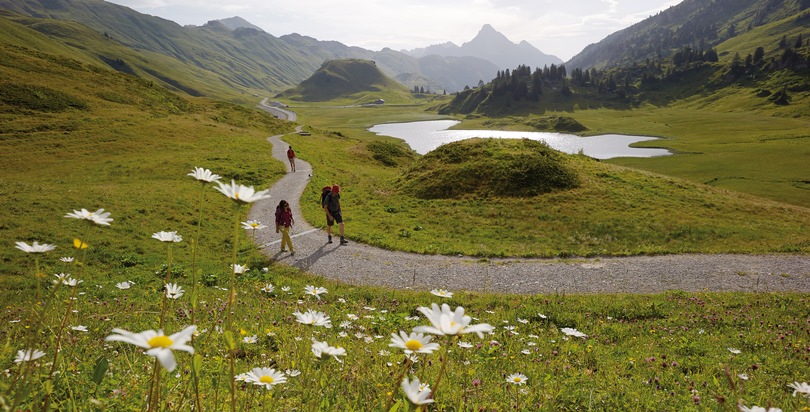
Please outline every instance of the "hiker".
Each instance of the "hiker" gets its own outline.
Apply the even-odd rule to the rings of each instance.
[[[344,225],[342,217],[340,202],[340,188],[338,185],[334,185],[327,191],[325,187],[322,196],[322,206],[326,212],[327,224],[327,230],[328,239],[327,243],[332,244],[332,226],[337,222],[339,226],[340,244],[344,245],[348,243],[344,237]]]
[[[291,146],[290,145],[287,151],[287,156],[290,163],[291,171],[291,172],[295,172],[296,171],[295,164],[295,156],[296,158],[295,152]]]
[[[276,210],[276,233],[280,232],[282,236],[281,243],[281,252],[286,252],[285,246],[288,246],[292,257],[294,254],[294,247],[290,235],[291,228],[294,223],[293,214],[287,201],[281,200]]]

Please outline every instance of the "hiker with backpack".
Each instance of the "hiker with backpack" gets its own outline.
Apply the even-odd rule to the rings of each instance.
[[[348,243],[344,237],[344,225],[342,217],[340,202],[340,188],[337,184],[330,188],[328,186],[323,189],[321,201],[323,209],[326,213],[327,223],[327,230],[328,239],[327,243],[332,244],[332,226],[337,222],[339,226],[340,244],[344,245]]]
[[[295,172],[296,171],[295,162],[295,156],[296,158],[295,152],[291,146],[290,145],[287,151],[287,156],[290,163],[291,171],[291,172]]]
[[[291,228],[294,223],[293,215],[290,207],[287,201],[283,200],[282,199],[276,209],[276,233],[281,233],[282,238],[281,241],[281,252],[286,252],[286,247],[289,247],[291,255],[294,255],[294,249],[290,235]]]

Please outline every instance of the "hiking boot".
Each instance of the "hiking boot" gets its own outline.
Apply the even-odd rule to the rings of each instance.
[[[293,252],[292,250],[290,253],[290,256],[294,256],[295,254],[294,250]]]
[[[333,243],[332,241],[332,237],[330,236],[328,236],[328,239],[327,244],[329,244]]]
[[[341,245],[345,245],[348,244],[348,241],[345,240],[344,237],[341,237],[340,239],[340,243]]]
[[[288,251],[285,249],[281,249],[280,252],[283,253]]]

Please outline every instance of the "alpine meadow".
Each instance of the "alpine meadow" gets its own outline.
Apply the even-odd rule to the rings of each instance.
[[[810,4],[805,0],[686,0],[585,48],[567,62],[503,67],[500,62],[435,48],[427,56],[391,50],[372,51],[296,34],[276,37],[237,17],[189,27],[100,0],[0,0],[0,235],[6,240],[0,248],[0,409],[7,411],[800,411],[810,410]],[[752,286],[730,291],[707,280],[700,290],[633,291],[629,280],[624,293],[587,293],[567,288],[513,294],[472,281],[473,266],[491,268],[493,276],[528,262],[553,262],[590,275],[610,261],[662,256],[783,259],[787,265],[712,273]],[[618,134],[659,137],[633,145],[670,150],[671,156],[598,158],[561,152],[538,140],[477,137],[445,144],[423,155],[401,140],[368,131],[376,124],[458,119],[455,129],[563,132],[585,137]],[[426,266],[411,267],[412,277],[455,276],[470,287],[450,291],[445,285],[380,287],[353,280],[350,271],[370,264],[383,278],[403,255],[448,261],[445,273],[424,273]],[[277,252],[274,217],[254,214],[280,202],[269,190],[292,178],[303,179],[299,216],[314,229],[294,231],[295,255]],[[338,184],[348,245],[327,245],[321,188]],[[311,169],[291,173],[269,140],[278,135]],[[465,49],[506,40],[488,24]],[[505,56],[531,56],[508,40],[497,47]],[[342,273],[318,273],[313,262],[335,260]],[[792,286],[778,291],[765,286],[768,278]],[[366,247],[383,256],[382,261],[367,260]],[[700,273],[704,267],[655,269]],[[309,247],[306,235],[323,243]]]

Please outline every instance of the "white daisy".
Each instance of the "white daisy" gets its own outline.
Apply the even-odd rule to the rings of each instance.
[[[42,253],[50,251],[56,248],[56,246],[51,244],[40,244],[35,240],[32,245],[28,245],[27,243],[23,242],[16,242],[16,248],[21,250],[27,253]]]
[[[525,375],[518,373],[517,373],[509,375],[506,379],[506,382],[516,385],[524,385],[528,379]]]
[[[412,381],[409,382],[406,376],[401,383],[401,388],[406,395],[410,402],[416,405],[422,405],[435,402],[434,400],[429,398],[432,392],[428,387],[423,387],[418,378],[414,377]]]
[[[437,335],[457,335],[469,333],[475,333],[482,338],[484,332],[488,333],[493,331],[494,329],[490,324],[484,324],[470,325],[471,317],[464,315],[464,308],[460,306],[455,309],[455,311],[451,311],[449,305],[443,304],[440,308],[437,304],[433,303],[432,308],[420,307],[417,309],[428,318],[432,325],[430,326],[418,326],[413,329],[414,332],[420,332],[429,333]]]
[[[327,289],[322,287],[316,287],[311,285],[307,285],[304,289],[304,293],[314,296],[320,300],[319,294],[323,294],[328,293]]]
[[[172,299],[177,299],[181,297],[184,293],[182,287],[175,283],[168,283],[165,285],[166,297]]]
[[[269,190],[256,191],[251,185],[250,187],[237,184],[232,180],[231,184],[224,184],[221,182],[217,181],[218,186],[215,189],[234,201],[239,204],[251,203],[256,201],[270,198],[271,196],[268,194]]]
[[[300,323],[316,326],[322,326],[328,328],[332,328],[330,317],[322,312],[314,311],[310,309],[305,312],[306,313],[294,312],[293,315],[298,319],[296,320]]]
[[[196,325],[191,325],[181,331],[169,336],[165,335],[162,330],[155,331],[149,330],[143,332],[137,333],[130,332],[126,330],[117,328],[112,331],[114,334],[105,338],[105,341],[118,341],[128,343],[147,349],[146,354],[153,357],[156,357],[163,367],[170,372],[174,370],[176,366],[176,361],[173,354],[173,350],[181,350],[193,354],[195,349],[191,346],[185,344],[190,341],[196,329]]]
[[[18,363],[35,360],[45,355],[45,353],[39,350],[28,349],[27,351],[20,350],[19,349],[13,362]]]
[[[209,183],[218,181],[221,177],[217,174],[213,174],[209,169],[204,169],[199,167],[195,167],[195,169],[187,175],[195,178],[195,179],[200,181],[204,183]]]
[[[273,368],[259,367],[260,368],[255,368],[246,373],[242,374],[243,381],[252,383],[255,385],[264,386],[267,390],[272,389],[273,386],[286,382],[287,378],[283,372],[277,371]]]
[[[182,237],[178,235],[176,231],[166,232],[168,231],[161,231],[159,232],[153,233],[152,238],[159,240],[162,242],[169,242],[176,243],[182,241]]]
[[[447,298],[451,298],[453,296],[453,292],[448,291],[443,289],[434,289],[430,291],[430,293],[436,296]]]

